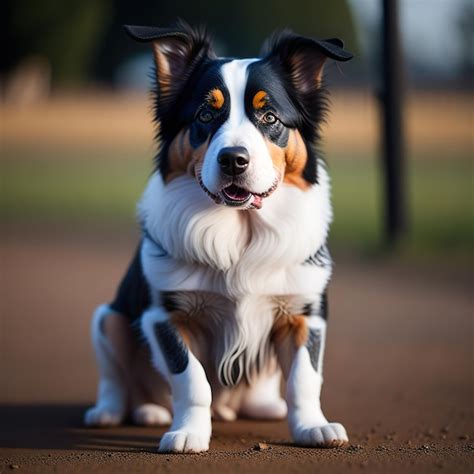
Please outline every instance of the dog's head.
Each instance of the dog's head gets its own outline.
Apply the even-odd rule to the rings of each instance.
[[[325,94],[321,84],[324,63],[329,58],[341,61],[347,61],[353,56],[342,49],[344,44],[338,39],[318,40],[302,37],[289,32],[280,33],[268,41],[262,59],[240,59],[216,58],[209,38],[204,31],[191,28],[181,21],[173,28],[130,26],[125,27],[130,36],[139,41],[152,43],[155,61],[156,93],[155,112],[160,146],[157,163],[163,178],[168,182],[185,173],[194,176],[204,191],[217,203],[244,209],[260,209],[264,200],[283,182],[305,189],[317,182],[317,167],[316,148],[319,137],[319,129],[326,107]]]

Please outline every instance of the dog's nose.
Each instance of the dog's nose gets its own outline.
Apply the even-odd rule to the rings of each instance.
[[[221,171],[225,174],[229,176],[234,176],[238,175],[242,173],[246,170],[248,166],[250,161],[248,152],[246,148],[241,146],[237,146],[233,147],[228,147],[221,149],[217,158]]]

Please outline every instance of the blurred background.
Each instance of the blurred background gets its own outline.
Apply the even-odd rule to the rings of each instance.
[[[257,56],[263,40],[277,28],[289,27],[301,34],[318,37],[341,37],[356,59],[348,63],[327,62],[326,83],[331,92],[332,106],[322,145],[333,179],[334,224],[329,238],[336,263],[333,291],[334,322],[329,346],[328,379],[353,395],[352,403],[360,402],[360,414],[369,392],[390,398],[395,382],[412,388],[426,402],[436,392],[446,394],[446,401],[433,401],[433,412],[446,413],[450,394],[457,393],[459,407],[472,395],[472,379],[467,375],[471,351],[473,215],[473,57],[474,5],[473,0],[399,0],[399,20],[402,59],[397,69],[404,93],[400,98],[404,160],[401,190],[407,220],[394,243],[387,245],[384,214],[382,74],[383,54],[382,1],[374,0],[201,0],[146,1],[104,0],[10,0],[2,6],[1,107],[1,246],[2,375],[0,401],[12,403],[92,401],[95,390],[95,369],[88,333],[89,317],[95,305],[111,298],[139,237],[133,210],[152,168],[154,148],[149,95],[151,55],[148,47],[131,42],[122,29],[122,24],[167,25],[180,16],[192,24],[206,24],[215,37],[219,54],[231,56]],[[423,377],[438,377],[441,365],[449,364],[450,380],[441,392],[436,391],[442,382],[422,384]],[[339,378],[337,369],[353,365],[354,350],[361,361],[348,377]],[[402,368],[399,364],[401,347],[410,364]],[[382,352],[385,358],[377,377],[373,375]],[[362,378],[368,384],[366,393],[357,388]],[[386,407],[387,417],[403,415]],[[342,352],[334,349],[342,341],[346,343]]]
[[[39,232],[89,231],[94,236],[96,229],[128,232],[134,225],[134,206],[150,170],[154,151],[149,98],[151,54],[147,47],[130,41],[121,28],[124,23],[168,25],[180,16],[193,24],[206,24],[215,37],[219,54],[230,56],[257,56],[264,39],[276,29],[288,26],[302,34],[319,37],[338,36],[345,40],[346,48],[355,53],[355,60],[345,64],[327,63],[325,79],[332,93],[333,106],[322,149],[333,173],[335,220],[331,236],[333,247],[361,254],[378,252],[384,241],[381,121],[382,63],[382,1],[373,0],[306,1],[260,1],[156,1],[87,0],[66,2],[22,0],[7,2],[2,17],[2,43],[6,46],[1,61],[2,113],[2,178],[3,221],[10,228],[34,227]],[[465,257],[472,247],[472,102],[474,5],[471,0],[401,0],[399,7],[403,56],[401,77],[407,90],[402,104],[405,158],[407,228],[400,250],[414,258],[438,258]]]

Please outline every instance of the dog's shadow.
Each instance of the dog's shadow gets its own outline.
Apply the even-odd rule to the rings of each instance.
[[[43,404],[41,405],[0,405],[0,447],[6,448],[54,450],[138,452],[156,452],[158,442],[166,428],[143,428],[135,427],[131,430],[129,425],[104,429],[94,429],[83,427],[82,419],[87,406],[72,404]]]

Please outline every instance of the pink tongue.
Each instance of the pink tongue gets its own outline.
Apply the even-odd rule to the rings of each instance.
[[[223,191],[230,199],[237,200],[244,200],[248,198],[249,194],[249,192],[245,191],[245,190],[234,185],[231,185],[223,190]]]

